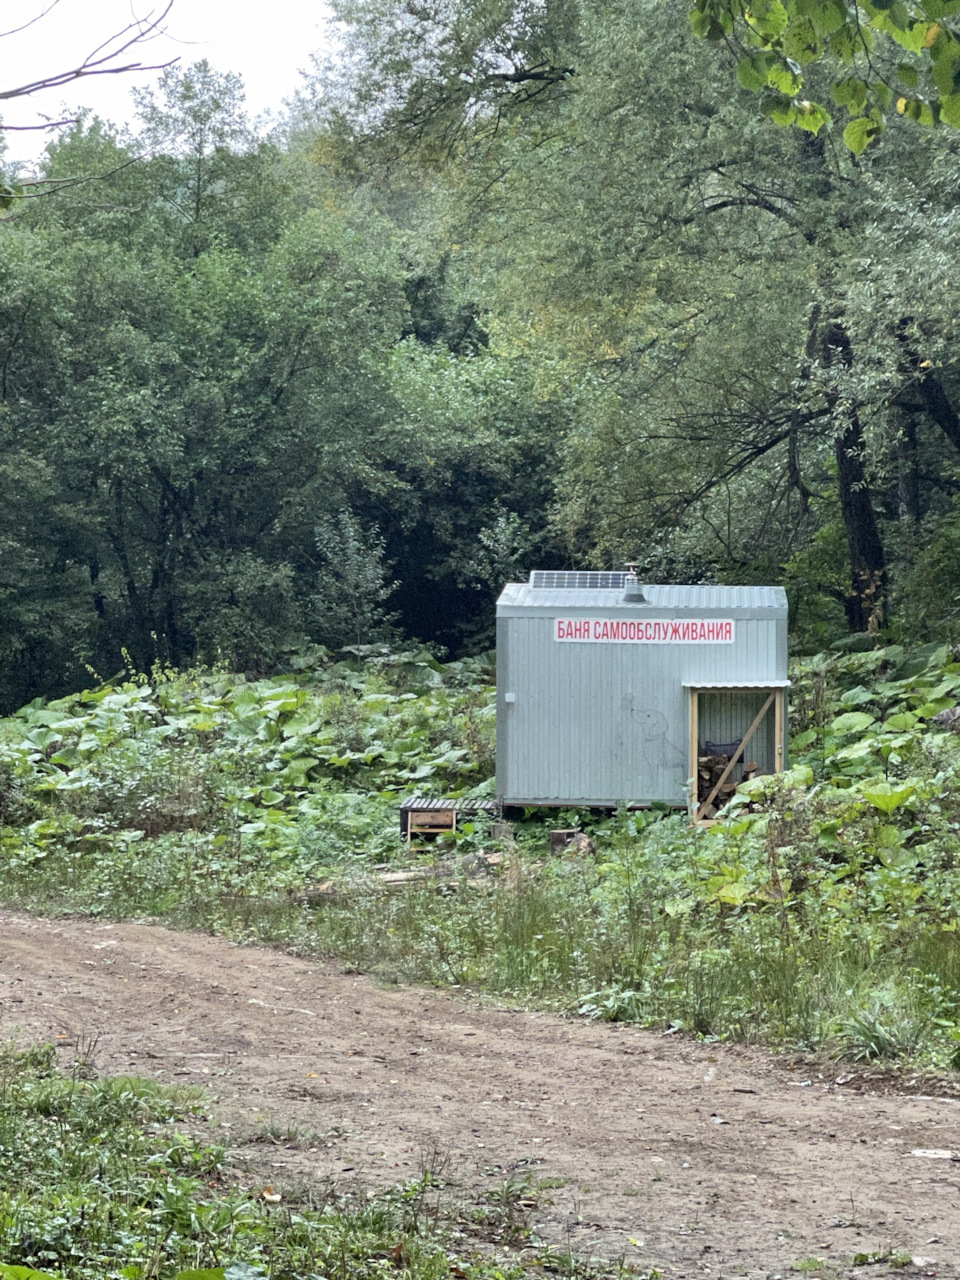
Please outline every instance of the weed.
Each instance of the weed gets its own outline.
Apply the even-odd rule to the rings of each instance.
[[[449,1228],[451,1207],[440,1203],[438,1175],[428,1172],[415,1181],[377,1195],[340,1194],[331,1185],[288,1186],[279,1205],[229,1189],[222,1148],[198,1141],[186,1133],[200,1113],[199,1096],[136,1078],[86,1080],[56,1075],[53,1050],[0,1046],[0,1255],[5,1265],[67,1275],[72,1280],[146,1280],[202,1272],[211,1280],[286,1280],[320,1274],[335,1280],[378,1280],[387,1268],[402,1265],[409,1280],[443,1280],[468,1273],[477,1280],[517,1280],[521,1270],[507,1261],[457,1258]],[[437,1156],[429,1162],[435,1170],[444,1162]]]
[[[115,918],[146,916],[308,954],[335,954],[348,966],[399,980],[480,987],[498,996],[694,1034],[828,1051],[854,1061],[923,1059],[937,1067],[960,1062],[960,785],[960,736],[937,725],[934,716],[960,693],[960,668],[943,650],[911,656],[893,645],[884,650],[807,659],[794,670],[798,729],[791,772],[744,784],[712,830],[691,831],[685,817],[661,813],[554,814],[554,822],[589,826],[597,855],[548,859],[545,825],[535,814],[516,824],[503,875],[485,880],[483,893],[452,873],[443,894],[430,882],[386,894],[372,870],[407,858],[397,819],[400,798],[412,792],[491,792],[494,699],[481,661],[441,664],[428,655],[379,653],[270,680],[249,681],[221,672],[155,673],[43,706],[35,703],[0,725],[0,891],[5,901],[40,911],[79,911]],[[486,818],[462,824],[452,851],[462,868],[489,840]],[[334,884],[336,894],[309,894],[317,883]]]
[[[867,1253],[863,1252],[855,1254],[852,1260],[852,1266],[857,1267],[875,1265],[885,1265],[899,1268],[909,1266],[912,1260],[911,1254],[901,1251],[897,1251],[889,1248]]]
[[[92,1036],[81,1034],[77,1037],[74,1046],[75,1050],[71,1067],[72,1078],[87,1080],[95,1079],[97,1074],[96,1065],[96,1058],[100,1037],[98,1033]]]
[[[875,1009],[869,1009],[844,1019],[839,1023],[835,1038],[837,1057],[853,1062],[860,1062],[903,1057],[916,1047],[919,1032],[914,1025],[895,1022],[888,1018],[884,1021],[882,1012]]]

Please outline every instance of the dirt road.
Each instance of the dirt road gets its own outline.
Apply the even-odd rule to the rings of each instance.
[[[902,1250],[922,1260],[912,1270],[947,1278],[960,1275],[960,1162],[913,1152],[960,1150],[960,1101],[872,1094],[792,1069],[759,1052],[486,1007],[456,994],[378,986],[367,979],[287,955],[149,926],[39,920],[0,911],[0,1038],[60,1039],[66,1057],[97,1037],[96,1064],[102,1074],[137,1074],[206,1085],[218,1116],[236,1127],[238,1162],[251,1161],[251,1182],[270,1170],[271,1181],[332,1176],[380,1185],[414,1176],[424,1161],[446,1161],[446,1175],[474,1196],[522,1172],[560,1183],[532,1214],[539,1238],[593,1257],[630,1257],[678,1276],[768,1276],[815,1256],[846,1272],[853,1254]],[[296,1127],[289,1146],[245,1145],[253,1129]]]

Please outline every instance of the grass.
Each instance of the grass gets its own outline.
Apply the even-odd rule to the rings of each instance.
[[[385,892],[374,867],[408,862],[395,819],[405,794],[490,794],[493,721],[488,664],[439,664],[423,655],[387,655],[253,684],[221,673],[155,673],[49,705],[38,703],[0,724],[0,901],[39,913],[79,912],[103,918],[146,918],[340,961],[383,980],[472,987],[506,1000],[722,1038],[814,1050],[854,1063],[960,1065],[960,737],[937,730],[933,716],[960,691],[960,666],[940,650],[923,656],[862,654],[814,660],[795,672],[794,770],[774,784],[765,778],[740,790],[723,825],[693,832],[682,817],[651,813],[529,815],[501,847],[504,871],[477,883],[477,852],[493,845],[485,819],[466,824],[435,852],[447,868],[441,880]],[[533,1270],[598,1277],[573,1256],[541,1252],[529,1236],[530,1211],[550,1188],[520,1175],[469,1206],[448,1200],[437,1166],[382,1195],[345,1194],[331,1186],[284,1187],[278,1200],[242,1180],[210,1133],[199,1097],[137,1079],[95,1080],[86,1044],[65,1078],[56,1071],[51,1050],[0,1050],[0,1279],[15,1265],[72,1280],[295,1280],[378,1280],[397,1271],[409,1280],[519,1280],[515,1246],[533,1245]],[[589,828],[597,854],[548,856],[551,825]],[[267,1129],[262,1143],[312,1144],[339,1136]],[[330,896],[303,893],[321,880],[337,886]]]
[[[551,1185],[528,1177],[513,1178],[470,1207],[445,1194],[437,1167],[378,1195],[321,1184],[272,1189],[241,1186],[223,1147],[204,1133],[211,1128],[199,1091],[172,1089],[142,1078],[88,1079],[58,1073],[52,1046],[26,1049],[10,1044],[0,1047],[0,1276],[31,1280],[53,1275],[64,1280],[275,1280],[381,1280],[388,1274],[411,1280],[517,1280],[532,1270],[575,1273],[596,1280],[621,1276],[622,1267],[592,1268],[528,1250],[522,1268],[507,1247],[530,1244],[529,1215]]]
[[[479,660],[443,665],[423,654],[386,654],[256,683],[219,673],[155,674],[25,710],[0,724],[0,899],[41,914],[71,911],[111,918],[148,918],[342,961],[385,980],[477,988],[504,999],[725,1038],[826,1052],[848,1061],[922,1062],[942,1069],[960,1062],[960,737],[937,729],[933,716],[960,693],[960,668],[943,649],[909,655],[890,650],[814,659],[794,671],[794,769],[775,783],[762,778],[740,790],[725,824],[692,832],[683,817],[652,813],[528,815],[502,849],[506,870],[476,886],[475,854],[492,843],[485,818],[467,823],[436,851],[450,870],[442,879],[387,893],[372,868],[409,861],[396,824],[399,802],[410,792],[490,794],[493,729],[490,666]],[[589,826],[597,854],[548,857],[550,826]],[[321,881],[334,883],[336,894],[304,901],[304,889]]]
[[[488,889],[440,893],[430,884],[384,893],[365,874],[345,879],[344,893],[308,906],[277,896],[209,893],[178,872],[174,851],[165,877],[157,868],[137,868],[151,883],[143,893],[126,861],[88,857],[64,875],[63,858],[51,853],[41,868],[6,877],[5,900],[43,913],[77,909],[111,917],[153,917],[179,927],[209,930],[243,942],[275,945],[310,956],[334,955],[350,966],[388,981],[472,987],[508,1000],[579,1011],[594,1018],[675,1027],[697,1035],[822,1050],[851,1061],[919,1058],[944,1067],[957,1050],[957,935],[920,911],[889,932],[886,917],[851,911],[849,903],[814,899],[804,904],[805,920],[785,931],[781,914],[763,903],[724,908],[702,894],[700,838],[690,839],[679,819],[667,819],[639,841],[628,832],[601,842],[605,862],[559,860],[525,874],[492,879]]]

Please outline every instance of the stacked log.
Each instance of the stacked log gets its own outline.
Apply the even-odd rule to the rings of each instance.
[[[731,755],[720,753],[700,755],[698,762],[698,802],[701,806],[712,794],[730,763]],[[718,790],[711,803],[703,809],[700,816],[705,819],[713,818],[719,810],[731,797],[739,784],[756,776],[761,771],[756,761],[750,761],[741,767],[739,763],[733,768]]]

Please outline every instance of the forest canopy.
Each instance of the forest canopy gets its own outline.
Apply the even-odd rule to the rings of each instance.
[[[956,40],[950,5],[922,11],[940,34],[911,53],[890,53],[903,6],[865,8],[876,31],[865,88],[845,103],[836,90],[856,73],[829,31],[799,59],[786,34],[812,7],[769,5],[767,27],[724,0],[697,5],[718,27],[691,24],[689,5],[648,0],[409,4],[401,0],[337,0],[338,54],[317,66],[282,126],[266,137],[248,124],[239,77],[204,64],[170,66],[124,128],[86,116],[49,144],[43,174],[50,197],[22,203],[0,228],[0,665],[7,708],[129,665],[219,663],[258,674],[281,668],[303,649],[423,641],[460,656],[490,647],[493,601],[502,582],[533,567],[637,565],[649,580],[784,582],[797,646],[810,650],[868,630],[903,639],[960,640],[960,380],[958,326],[960,145],[936,41]],[[933,128],[883,98],[890,57],[919,66],[915,99],[929,103]],[[794,100],[834,104],[814,129],[776,129],[770,89]],[[850,146],[849,129],[883,108],[871,147]],[[781,56],[801,65],[803,84],[775,87]]]
[[[885,130],[887,112],[893,107],[901,115],[922,125],[960,127],[960,36],[955,23],[960,14],[959,0],[925,0],[911,5],[901,0],[866,0],[850,6],[833,0],[761,0],[748,6],[740,0],[696,0],[692,20],[694,32],[707,40],[728,45],[737,57],[736,77],[743,87],[762,94],[762,111],[779,125],[796,125],[815,134],[835,118],[823,100],[812,101],[804,95],[810,66],[824,71],[832,105],[849,115],[842,140],[857,155]]]

